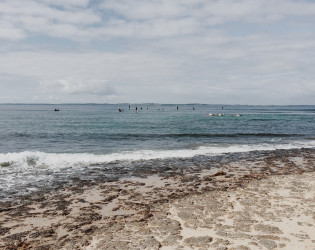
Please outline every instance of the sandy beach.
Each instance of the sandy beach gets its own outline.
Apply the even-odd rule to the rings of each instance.
[[[138,176],[94,183],[80,182],[67,188],[62,188],[48,192],[42,192],[14,201],[0,203],[0,249],[172,249],[315,249],[315,149],[295,149],[293,150],[279,150],[257,153],[250,157],[246,155],[226,161],[222,160],[207,164],[182,168],[174,168],[167,166],[156,171],[150,168],[139,172]]]

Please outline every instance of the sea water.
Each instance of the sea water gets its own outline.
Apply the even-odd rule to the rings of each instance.
[[[187,158],[219,155],[224,154],[262,150],[302,148],[315,148],[315,106],[258,106],[182,104],[178,105],[156,104],[129,104],[104,104],[30,105],[14,104],[0,104],[0,199],[6,199],[18,194],[25,194],[49,186],[53,187],[57,183],[68,183],[72,177],[95,179],[98,173],[93,170],[93,175],[87,176],[88,170],[96,166],[101,171],[105,172],[116,166],[123,166],[130,169],[137,167],[136,161],[143,162],[158,159],[155,163],[171,160]],[[205,116],[209,114],[223,114],[223,116]]]

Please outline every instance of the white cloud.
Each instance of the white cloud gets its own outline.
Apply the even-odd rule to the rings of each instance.
[[[128,52],[111,53],[97,52],[73,53],[27,52],[19,52],[3,54],[0,59],[0,74],[18,75],[22,78],[29,77],[40,83],[39,89],[42,94],[51,93],[57,103],[59,93],[63,93],[63,100],[67,100],[65,95],[69,95],[69,101],[76,96],[85,94],[87,101],[89,96],[105,96],[107,100],[94,98],[90,100],[104,102],[110,100],[114,102],[140,101],[149,102],[196,102],[196,97],[200,102],[223,103],[245,103],[268,104],[271,100],[275,104],[288,103],[288,100],[296,100],[298,96],[304,96],[301,101],[311,100],[312,92],[314,98],[315,88],[313,81],[315,75],[313,71],[314,53],[315,44],[312,43],[314,37],[309,35],[300,37],[288,36],[271,37],[266,34],[236,38],[230,38],[224,34],[215,32],[201,39],[187,37],[169,38],[159,42],[154,42],[147,45],[142,43],[140,47]],[[76,99],[78,103],[83,100],[81,96]]]
[[[22,39],[26,37],[26,33],[22,30],[18,28],[15,28],[12,24],[11,26],[10,22],[9,22],[4,21],[0,23],[0,39],[17,40]]]
[[[26,1],[8,0],[0,2],[0,23],[10,23],[7,26],[5,31],[2,27],[0,37],[15,40],[26,38],[26,35],[39,34],[55,37],[62,37],[76,40],[85,39],[87,37],[88,32],[85,27],[100,23],[102,20],[100,16],[90,9],[59,9],[49,5],[46,0],[41,3],[32,0]],[[72,1],[65,1],[64,5],[71,5]]]
[[[202,0],[198,1],[194,0],[179,1],[157,0],[150,1],[128,0],[107,0],[101,6],[106,10],[110,10],[122,17],[128,20],[133,21],[155,20],[162,19],[170,20],[175,19],[180,19],[184,17],[190,17],[200,21],[201,24],[213,25],[226,22],[234,21],[251,22],[255,21],[257,22],[278,20],[290,15],[296,16],[315,15],[315,3],[305,1],[296,2],[298,1],[282,0],[277,1],[255,0],[227,0],[223,1],[211,0]],[[205,19],[209,22],[204,23]]]
[[[188,0],[182,1],[153,0],[149,1],[140,0],[108,0],[101,2],[90,2],[86,0],[54,0],[32,0],[26,1],[10,0],[5,0],[0,3],[0,22],[11,22],[1,36],[2,38],[23,39],[27,31],[29,35],[38,33],[49,36],[63,37],[68,39],[79,40],[100,39],[114,37],[156,38],[163,37],[171,37],[179,35],[199,35],[210,30],[214,25],[232,22],[255,23],[262,23],[278,21],[290,17],[311,17],[315,15],[315,3],[306,1],[281,0],[277,1],[253,0],[233,0],[219,1],[215,0],[207,1],[203,0],[197,1]]]
[[[55,101],[68,99],[74,102],[89,99],[102,102],[105,100],[118,101],[196,102],[196,98],[201,102],[247,102],[268,103],[271,99],[276,103],[285,103],[287,99],[296,100],[300,97],[311,100],[315,92],[313,85],[315,57],[315,37],[313,33],[314,25],[315,3],[310,1],[281,0],[277,1],[265,0],[183,0],[179,1],[159,0],[106,0],[102,1],[74,0],[31,0],[27,1],[3,0],[0,4],[0,74],[28,78],[36,95],[40,97],[48,94]],[[63,94],[58,97],[58,91]]]
[[[94,79],[81,79],[67,78],[69,79],[46,80],[40,80],[40,91],[45,92],[59,93],[72,94],[88,94],[105,96],[110,95],[115,95],[115,90],[113,87],[109,86],[106,80]]]
[[[48,21],[52,21],[64,23],[71,23],[80,25],[83,24],[91,24],[100,22],[101,18],[95,14],[92,10],[88,9],[70,10],[63,10],[54,8],[48,5],[41,4],[33,0],[25,1],[21,5],[21,2],[16,0],[11,0],[9,1],[7,0],[0,3],[0,12],[3,16],[20,17],[20,20],[23,21],[23,17],[31,16],[32,17],[41,17],[47,19]],[[23,25],[23,22],[20,23]]]
[[[189,15],[187,6],[182,5],[180,1],[147,1],[143,0],[137,1],[132,1],[120,0],[116,1],[112,0],[108,0],[101,4],[101,7],[106,10],[111,10],[120,16],[122,16],[130,20],[146,20],[162,18],[168,18],[172,19],[177,18],[181,18]]]
[[[66,8],[83,8],[88,6],[90,1],[88,0],[37,0],[40,2],[44,4],[48,4],[48,5],[61,7]]]

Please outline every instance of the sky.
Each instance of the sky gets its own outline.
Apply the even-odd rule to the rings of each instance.
[[[315,1],[307,0],[102,0],[0,0],[0,103],[197,103],[220,104],[283,105],[315,105]]]

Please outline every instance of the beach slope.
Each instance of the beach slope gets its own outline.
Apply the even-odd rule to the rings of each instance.
[[[0,249],[169,249],[315,249],[315,172],[314,149],[295,150],[279,150],[259,153],[252,157],[243,157],[198,168],[193,165],[184,171],[173,169],[159,172],[145,171],[139,177],[122,178],[116,181],[99,183],[94,185],[84,184],[61,189],[48,193],[34,195],[18,202],[2,202],[0,209]]]

